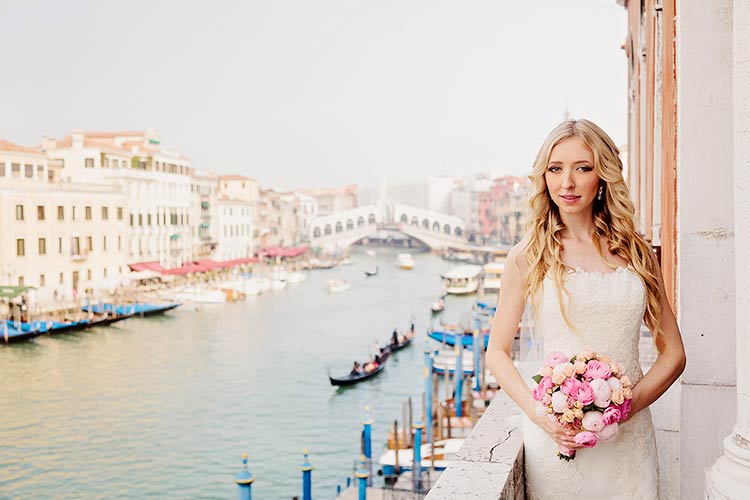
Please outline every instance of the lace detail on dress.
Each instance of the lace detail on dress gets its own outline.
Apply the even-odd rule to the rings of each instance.
[[[557,459],[557,445],[535,424],[524,417],[524,431],[527,497],[534,500],[555,500],[585,498],[632,499],[657,499],[657,459],[653,426],[649,410],[644,410],[622,425],[619,434],[612,442],[602,443],[591,449],[578,450],[575,460],[568,463]],[[563,319],[553,281],[549,276],[545,280],[536,325],[543,338],[545,354],[555,351],[570,355],[589,347],[600,353],[608,354],[621,365],[635,384],[643,375],[639,362],[638,347],[641,323],[646,307],[646,289],[640,277],[629,267],[620,267],[611,273],[589,272],[579,268],[567,275],[565,284],[570,296],[569,317],[577,332],[572,332]]]

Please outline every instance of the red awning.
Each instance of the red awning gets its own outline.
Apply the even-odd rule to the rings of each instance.
[[[163,274],[165,274],[167,270],[160,265],[158,261],[152,261],[148,262],[144,262],[132,264],[128,265],[132,271],[141,271],[148,270],[157,272]]]
[[[296,257],[305,253],[309,250],[307,246],[293,247],[285,247],[275,246],[273,247],[265,247],[260,252],[266,256],[273,257]]]

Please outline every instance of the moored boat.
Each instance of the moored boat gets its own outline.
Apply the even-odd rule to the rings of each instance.
[[[379,271],[379,267],[377,266],[376,266],[373,268],[364,270],[365,275],[369,277],[377,275]]]
[[[479,284],[479,276],[482,270],[482,266],[471,265],[457,266],[441,276],[445,281],[445,286],[447,294],[471,294],[477,291]]]
[[[504,268],[504,262],[492,262],[483,266],[483,275],[484,273],[482,284],[484,291],[493,292],[499,291],[501,284],[501,280]]]
[[[434,313],[438,313],[444,310],[445,304],[445,302],[443,298],[441,298],[437,301],[432,303],[431,308],[432,312]]]
[[[440,331],[432,331],[427,334],[432,339],[450,346],[454,346],[460,337],[461,345],[469,348],[473,346],[473,334],[469,332],[465,334]],[[489,332],[487,332],[482,334],[484,347],[486,350],[489,340]]]
[[[452,438],[448,439],[440,440],[434,442],[434,458],[433,453],[432,443],[428,443],[422,444],[420,448],[421,458],[420,464],[422,468],[429,469],[434,464],[435,470],[440,471],[445,470],[449,463],[455,459],[455,455],[464,443],[465,438]],[[414,450],[410,448],[396,450],[394,449],[387,449],[381,456],[378,462],[384,476],[392,476],[397,474],[396,469],[396,464],[398,464],[399,473],[412,470],[413,466]],[[398,453],[398,460],[395,459]]]

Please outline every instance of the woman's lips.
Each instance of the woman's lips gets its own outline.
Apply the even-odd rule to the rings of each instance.
[[[563,195],[559,197],[567,203],[574,203],[578,201],[581,197],[580,196],[570,195]]]

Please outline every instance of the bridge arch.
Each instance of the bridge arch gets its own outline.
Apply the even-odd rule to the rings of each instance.
[[[337,233],[341,233],[343,230],[343,224],[341,221],[337,221],[335,225],[335,232]]]
[[[435,221],[432,225],[432,230],[435,232],[440,232],[440,223],[437,221]]]
[[[365,220],[363,216],[359,216],[357,219],[357,227],[363,227],[365,224]]]
[[[324,235],[331,235],[332,233],[332,228],[330,224],[326,224],[324,230]]]
[[[316,238],[320,237],[321,235],[321,231],[320,227],[316,226],[313,231],[313,237]]]
[[[347,219],[346,224],[346,230],[353,230],[354,228],[354,223],[352,219]]]

